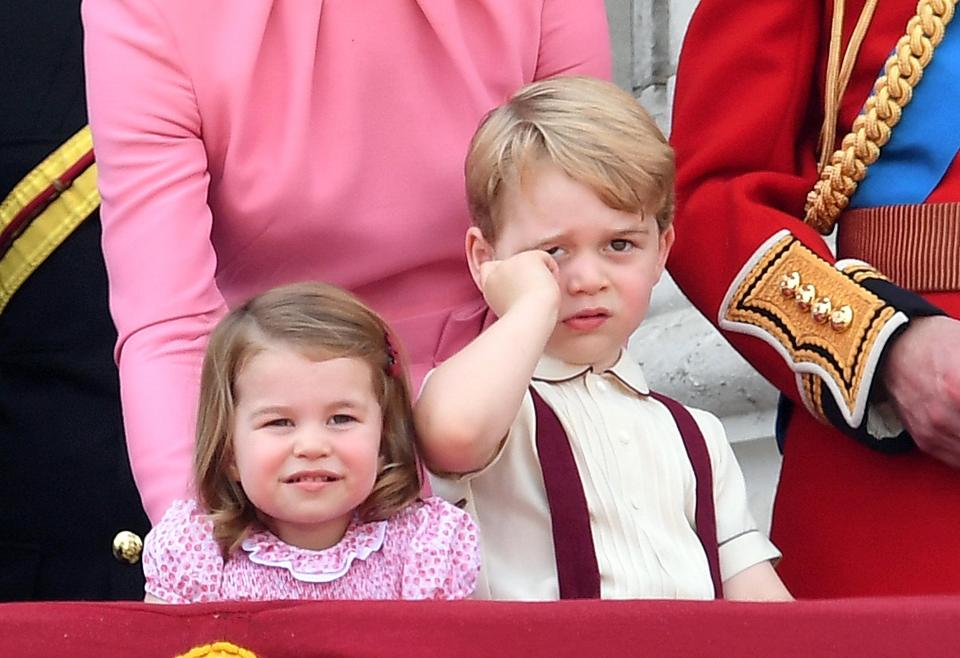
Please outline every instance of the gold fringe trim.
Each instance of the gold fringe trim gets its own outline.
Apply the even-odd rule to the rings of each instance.
[[[814,416],[824,423],[829,424],[823,408],[821,380],[816,375],[808,374],[803,374],[801,379],[805,398],[808,403],[808,408]]]

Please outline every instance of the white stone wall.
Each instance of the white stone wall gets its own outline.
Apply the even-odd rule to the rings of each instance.
[[[772,437],[777,392],[731,348],[717,331],[690,304],[669,277],[665,276],[654,292],[654,299],[647,319],[631,340],[630,353],[642,364],[652,387],[687,404],[712,411],[722,419],[745,475],[751,508],[760,526],[768,530],[773,495],[779,473],[780,457]],[[696,0],[607,0],[614,57],[614,78],[619,85],[632,91],[656,119],[663,130],[669,134],[674,77],[684,32],[696,5]],[[711,276],[706,268],[703,276]]]

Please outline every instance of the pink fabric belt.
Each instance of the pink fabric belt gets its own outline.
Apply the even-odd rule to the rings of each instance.
[[[841,258],[856,258],[867,262],[900,286],[918,292],[960,291],[960,203],[949,203],[885,206],[874,208],[848,210],[838,223],[837,252]]]

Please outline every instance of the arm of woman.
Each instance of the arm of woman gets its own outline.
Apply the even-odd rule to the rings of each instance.
[[[127,442],[134,475],[148,515],[155,522],[174,499],[188,497],[200,362],[209,331],[225,311],[225,303],[215,284],[216,257],[210,239],[212,216],[206,200],[209,181],[206,154],[201,136],[201,121],[188,71],[159,7],[149,0],[89,0],[82,3],[89,112],[98,163],[102,201],[103,245],[108,273],[111,309],[119,335],[115,354],[119,367]]]
[[[612,77],[612,56],[605,4],[602,0],[544,0],[542,8],[540,48],[534,80],[538,80],[557,75],[588,75],[608,80]]]

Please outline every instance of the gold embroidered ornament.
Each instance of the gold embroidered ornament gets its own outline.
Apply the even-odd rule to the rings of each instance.
[[[225,641],[220,641],[211,644],[195,647],[186,653],[178,655],[176,658],[257,658],[253,652],[246,649]]]
[[[732,283],[719,310],[718,322],[721,328],[763,339],[778,351],[797,375],[798,390],[811,412],[824,420],[821,387],[829,390],[846,422],[855,428],[864,418],[870,386],[883,347],[896,328],[907,321],[906,317],[859,283],[864,279],[881,277],[866,264],[858,261],[843,261],[834,266],[821,258],[786,231],[780,231],[760,246]]]

